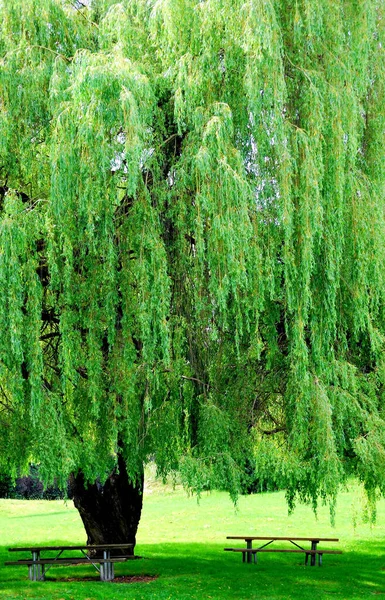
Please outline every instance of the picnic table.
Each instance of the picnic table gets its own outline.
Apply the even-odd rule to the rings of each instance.
[[[341,550],[325,550],[318,547],[319,542],[339,542],[338,538],[303,537],[256,536],[227,536],[227,539],[245,540],[246,544],[246,548],[225,548],[224,551],[242,552],[243,563],[247,560],[248,564],[252,562],[252,557],[254,557],[254,562],[257,563],[257,554],[261,552],[282,552],[305,553],[305,564],[308,564],[308,558],[311,557],[310,565],[315,567],[316,561],[316,556],[318,556],[318,563],[321,567],[323,554],[341,554]],[[273,543],[277,541],[287,541],[296,547],[295,549],[287,548],[267,548]],[[253,541],[259,540],[267,542],[253,549]],[[298,542],[310,542],[310,549],[303,548]]]
[[[125,555],[115,556],[111,554],[113,550],[127,550],[133,548],[133,544],[119,544],[91,545],[59,546],[45,546],[17,547],[9,548],[9,552],[31,552],[31,558],[5,562],[5,565],[21,565],[28,566],[29,570],[29,579],[33,581],[44,581],[46,572],[53,566],[58,565],[91,564],[100,574],[100,581],[110,581],[114,579],[114,562],[122,562],[134,558],[132,555]],[[89,555],[88,552],[98,550],[103,553],[103,558],[94,557]],[[56,556],[42,557],[42,552],[56,552]],[[79,554],[76,556],[64,556],[68,552]]]

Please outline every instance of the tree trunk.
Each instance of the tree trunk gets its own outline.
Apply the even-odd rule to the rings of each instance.
[[[79,512],[87,534],[87,545],[97,544],[136,543],[136,534],[141,514],[143,497],[143,474],[140,482],[134,487],[128,478],[124,461],[119,455],[118,462],[118,472],[114,471],[103,485],[97,482],[86,486],[81,472],[77,475],[71,477],[70,488],[75,506]],[[130,551],[114,552],[114,554],[134,554],[134,548]]]

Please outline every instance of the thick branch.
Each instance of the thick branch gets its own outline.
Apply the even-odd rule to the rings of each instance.
[[[265,435],[270,435],[275,434],[281,432],[285,432],[287,428],[283,427],[278,427],[271,430],[259,430]]]

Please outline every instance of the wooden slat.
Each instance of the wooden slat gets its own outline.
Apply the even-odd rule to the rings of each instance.
[[[273,541],[278,540],[282,540],[291,541],[289,540],[298,541],[318,541],[318,542],[322,541],[339,542],[339,538],[331,538],[309,537],[289,537],[255,536],[227,536],[226,540],[227,539],[241,539],[246,541],[251,540],[271,540]]]
[[[107,562],[111,561],[123,560],[127,560],[136,558],[135,556],[129,555],[122,555],[118,556],[112,556],[109,558],[105,559],[101,557],[100,558],[96,557],[78,556],[79,557],[73,556],[65,557],[61,556],[56,558],[52,557],[41,558],[34,560],[32,558],[24,559],[20,559],[17,561],[12,561],[16,564],[25,564],[29,562],[35,563],[47,561],[51,561],[59,563],[64,562],[74,561],[87,562]]]
[[[250,549],[246,548],[224,548],[225,551],[231,551],[236,552],[249,553],[254,554],[252,553],[269,552],[283,552],[296,553],[317,554],[342,554],[342,551],[338,550],[309,550],[293,549],[261,548],[263,549],[253,548]]]
[[[268,552],[283,552],[300,553],[304,553],[315,554],[318,552],[314,550],[287,549],[266,549],[250,548],[252,549],[244,548],[226,548],[223,550],[230,551],[247,553]],[[318,551],[321,552],[323,551]]]
[[[22,547],[16,547],[8,548],[9,552],[24,551],[31,551],[29,552],[44,551],[75,550],[108,550],[113,548],[117,549],[126,548],[131,548],[135,545],[131,543],[129,544],[117,544],[95,545],[64,546],[50,546],[42,547],[44,546]]]
[[[98,564],[103,563],[120,562],[124,562],[133,557],[123,557],[107,559],[102,559],[96,558],[88,559],[85,557],[75,558],[41,559],[34,561],[30,559],[15,561],[8,561],[3,564],[8,565],[18,565],[23,566],[43,564],[73,565],[78,564],[89,564],[94,563]]]

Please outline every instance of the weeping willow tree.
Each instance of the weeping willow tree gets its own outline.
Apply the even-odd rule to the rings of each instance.
[[[143,464],[154,459],[160,476],[179,471],[186,486],[199,493],[206,486],[229,490],[234,498],[242,485],[246,466],[252,465],[259,480],[285,487],[290,507],[297,501],[335,500],[339,488],[352,473],[361,480],[371,501],[385,491],[385,310],[385,143],[384,47],[385,9],[384,0],[142,0],[74,2],[63,0],[0,0],[0,386],[0,468],[14,475],[34,460],[46,481],[70,482],[90,543],[134,540],[142,504]]]

